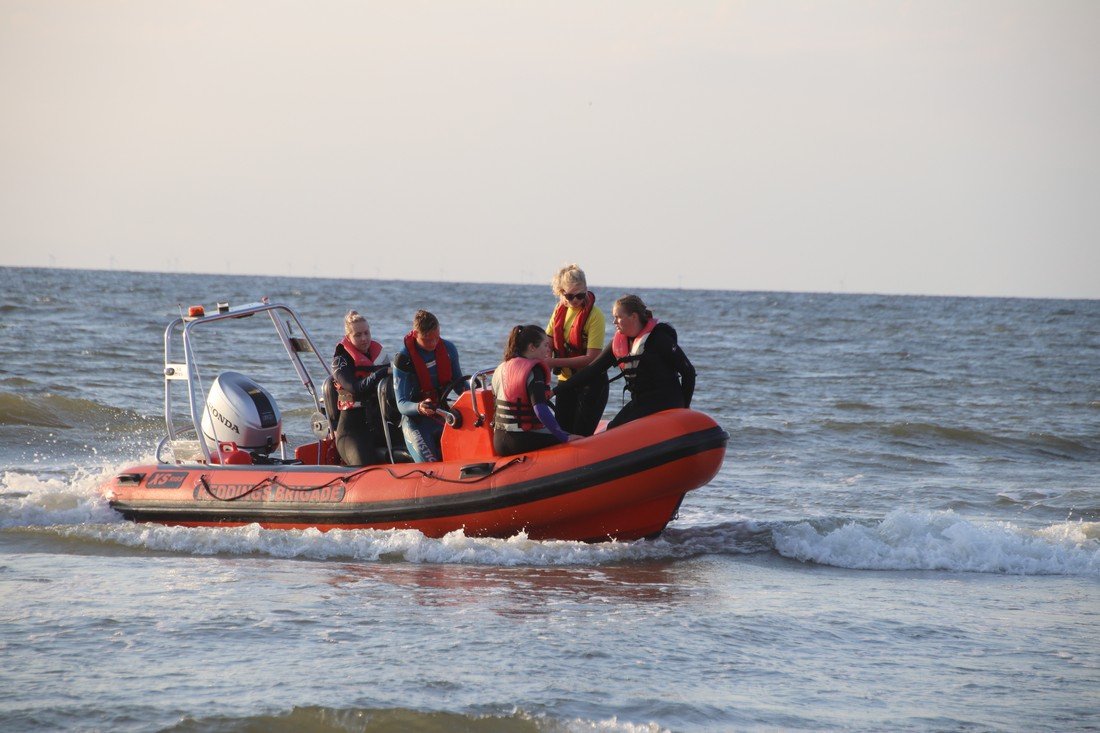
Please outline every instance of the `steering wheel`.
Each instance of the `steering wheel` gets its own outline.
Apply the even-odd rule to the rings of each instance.
[[[450,403],[449,395],[455,391],[470,378],[470,375],[461,375],[441,387],[439,391],[439,405],[445,407],[449,407]]]

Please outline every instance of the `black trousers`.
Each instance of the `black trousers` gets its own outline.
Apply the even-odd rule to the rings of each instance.
[[[499,456],[506,456],[535,450],[559,444],[559,440],[552,434],[526,431],[509,431],[494,429],[493,438],[493,444],[494,452]]]
[[[683,394],[677,389],[671,390],[652,392],[631,399],[608,424],[609,429],[657,412],[665,410],[684,407]]]
[[[557,395],[555,402],[555,415],[561,428],[569,433],[585,436],[590,436],[594,434],[608,401],[609,391],[609,384],[606,374],[593,379],[583,387],[573,390],[568,390]]]
[[[373,425],[368,422],[372,416],[363,407],[341,412],[335,434],[335,446],[346,466],[361,466],[372,465],[387,461],[383,443]]]

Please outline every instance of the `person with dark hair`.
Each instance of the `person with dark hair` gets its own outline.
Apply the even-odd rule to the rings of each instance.
[[[558,270],[551,282],[553,292],[559,299],[546,329],[551,338],[552,354],[547,363],[558,375],[558,384],[564,384],[578,371],[589,364],[600,354],[605,342],[605,315],[595,304],[595,294],[587,288],[585,272],[574,263]],[[594,376],[583,388],[559,392],[556,404],[556,416],[563,428],[579,435],[593,435],[607,405],[609,389],[605,372],[602,377]]]
[[[451,341],[441,338],[439,320],[427,310],[418,310],[414,317],[412,331],[405,336],[403,348],[393,359],[393,380],[398,410],[402,414],[401,427],[408,451],[416,462],[432,462],[442,460],[440,442],[444,424],[437,411],[441,406],[441,392],[462,375],[457,349]],[[463,383],[456,390],[457,394],[466,391]]]
[[[554,391],[558,394],[581,387],[598,376],[606,376],[606,370],[618,365],[632,397],[608,425],[609,430],[630,421],[664,410],[689,407],[695,386],[696,374],[694,367],[678,345],[676,331],[668,324],[659,322],[638,295],[627,295],[616,301],[612,311],[616,332],[611,342],[594,361],[563,384],[559,383]]]
[[[495,401],[493,441],[494,453],[504,456],[536,450],[569,441],[573,437],[560,427],[548,402],[550,391],[550,370],[546,363],[550,353],[550,339],[541,327],[533,325],[516,325],[510,332],[502,363],[493,372],[492,385]]]
[[[352,309],[344,317],[345,337],[336,345],[331,365],[336,393],[335,445],[338,453],[346,466],[370,465],[380,461],[382,442],[379,433],[381,420],[377,396],[377,384],[387,376],[386,362],[378,363],[383,347],[379,342],[373,340],[369,324],[363,315]]]

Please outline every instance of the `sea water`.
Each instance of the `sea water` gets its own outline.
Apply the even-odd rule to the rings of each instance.
[[[0,268],[0,731],[424,731],[1089,730],[1100,723],[1100,301],[948,298],[644,289],[640,293],[659,319],[672,323],[699,374],[693,407],[711,414],[731,434],[725,464],[711,484],[688,495],[677,518],[657,541],[594,543],[469,538],[458,532],[435,540],[411,531],[269,531],[258,528],[190,529],[126,523],[96,494],[97,483],[130,463],[150,460],[163,431],[163,327],[187,305],[253,302],[264,296],[295,307],[327,359],[349,307],[368,315],[375,338],[392,354],[421,306],[437,313],[467,372],[496,365],[511,325],[546,322],[554,302],[548,286],[273,278]],[[218,328],[200,356],[251,375],[278,396],[297,385],[259,337]],[[291,439],[308,440],[310,406],[292,399],[280,403]],[[630,285],[591,283],[605,311]],[[615,382],[607,417],[624,402]]]

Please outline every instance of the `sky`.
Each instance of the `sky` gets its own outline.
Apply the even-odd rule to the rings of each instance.
[[[1100,298],[1100,3],[1094,0],[744,1],[564,0],[486,2],[221,0],[0,0],[0,265],[247,274],[547,284],[558,267],[576,261],[593,285],[863,293]]]

